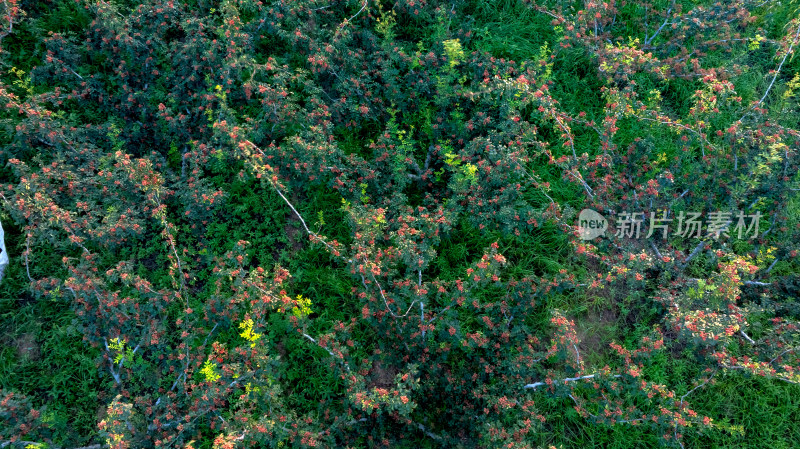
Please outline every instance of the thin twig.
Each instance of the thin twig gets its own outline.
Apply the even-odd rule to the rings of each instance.
[[[680,404],[680,410],[683,410],[684,401],[686,397],[687,397],[696,390],[706,385],[713,377],[717,371],[716,369],[704,382],[694,387],[681,397]],[[679,442],[682,448],[684,446],[677,437],[677,433],[678,421],[675,421],[674,432],[676,441],[680,441]]]
[[[562,383],[594,378],[597,374],[588,375],[576,377],[562,379],[558,381],[553,381],[553,383],[560,382]],[[525,385],[523,388],[528,389],[535,389],[540,386],[548,384],[545,382],[537,382]],[[611,377],[618,378],[622,377],[622,375],[618,374]]]
[[[329,349],[327,347],[323,346],[315,339],[309,335],[303,331],[302,335],[330,354],[332,358],[337,359],[336,355]],[[341,361],[341,362],[343,366],[348,373],[350,372],[350,368],[347,363],[342,360]]]
[[[706,243],[705,241],[701,241],[687,258],[684,262],[681,267],[686,268],[691,260],[705,247]]]
[[[754,345],[757,343],[750,337],[747,334],[744,330],[741,330],[740,333],[748,342]]]
[[[657,29],[653,35],[648,38],[646,38],[644,44],[645,46],[649,46],[651,43],[655,38],[665,27],[668,23],[670,16],[669,16],[672,10],[674,5],[674,1],[673,0],[672,5],[668,10],[664,21],[661,26]]]
[[[797,42],[799,36],[800,38],[800,26],[799,24],[793,40],[783,57],[769,85],[764,94],[759,101],[748,110],[748,112],[753,109],[757,108],[765,99],[769,93],[773,86],[787,58],[792,52],[794,46]],[[743,118],[748,114],[746,113],[736,122],[741,122]]]
[[[26,239],[26,250],[24,254],[25,264],[27,276],[30,282],[34,284],[34,281],[31,276],[30,274],[29,265],[28,254],[30,251],[30,247],[29,243],[30,241],[31,233],[28,233]]]

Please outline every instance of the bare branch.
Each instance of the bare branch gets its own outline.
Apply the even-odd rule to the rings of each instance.
[[[553,381],[553,383],[559,382],[563,383],[576,381],[581,380],[594,378],[597,374],[588,375],[576,377],[562,379],[557,381]],[[547,382],[537,382],[525,385],[523,388],[528,389],[535,389],[540,386],[547,385]],[[618,378],[622,377],[622,375],[618,374],[611,377]]]
[[[794,45],[797,43],[798,37],[800,37],[800,26],[799,24],[793,40],[783,57],[779,65],[775,71],[774,75],[768,87],[763,95],[759,101],[748,110],[748,113],[762,104],[772,88],[776,80],[779,75],[786,60],[793,50]],[[741,122],[747,114],[746,112],[737,122]]]

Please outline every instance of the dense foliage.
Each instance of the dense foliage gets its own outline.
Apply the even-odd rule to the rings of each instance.
[[[0,202],[11,264],[0,288],[4,372],[0,376],[0,446],[67,447],[96,444],[114,447],[591,447],[751,447],[800,445],[800,305],[800,198],[799,60],[800,10],[796,2],[659,0],[646,2],[360,0],[352,1],[4,0],[0,8]],[[578,212],[587,207],[602,214],[612,222],[604,237],[582,240]],[[767,398],[765,408],[752,407],[747,398]],[[700,215],[708,226],[691,229]]]

